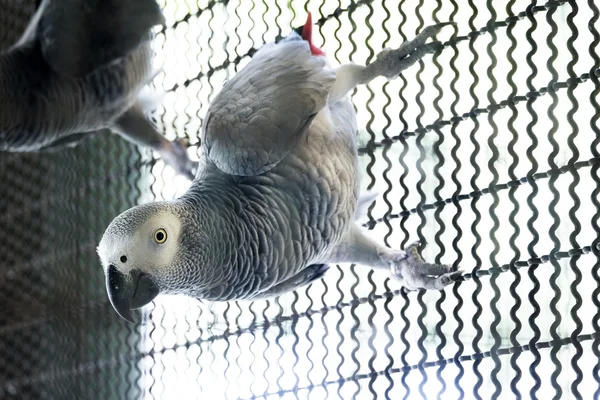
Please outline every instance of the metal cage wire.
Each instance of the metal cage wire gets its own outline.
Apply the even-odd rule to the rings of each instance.
[[[154,84],[166,94],[155,114],[157,126],[169,137],[186,136],[195,146],[207,106],[227,79],[246,64],[257,49],[303,23],[308,9],[314,14],[315,40],[335,62],[368,63],[382,48],[397,46],[430,23],[456,20],[457,30],[439,34],[444,50],[419,62],[396,80],[379,79],[354,91],[364,188],[381,192],[363,226],[389,246],[402,247],[417,239],[428,243],[423,256],[438,262],[454,263],[466,271],[464,280],[441,292],[403,292],[386,274],[356,265],[339,265],[309,287],[270,301],[210,303],[175,297],[159,298],[144,311],[142,324],[133,326],[119,319],[108,303],[95,247],[106,225],[121,211],[137,203],[179,196],[190,184],[149,154],[110,134],[94,137],[75,149],[52,154],[0,154],[0,398],[176,398],[247,399],[478,398],[598,398],[600,393],[600,351],[599,174],[600,62],[597,23],[600,12],[594,1],[519,2],[438,0],[290,1],[161,1],[168,24],[156,34],[157,66],[163,67]]]

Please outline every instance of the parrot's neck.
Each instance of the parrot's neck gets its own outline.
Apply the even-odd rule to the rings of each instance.
[[[181,252],[184,256],[183,262],[190,270],[189,277],[190,281],[186,283],[186,293],[193,292],[196,297],[202,299],[220,298],[226,296],[225,292],[237,285],[236,278],[240,267],[238,257],[241,250],[247,243],[245,239],[243,217],[244,212],[242,204],[232,188],[222,182],[216,181],[196,181],[190,190],[179,200],[183,206],[184,234],[182,235]]]

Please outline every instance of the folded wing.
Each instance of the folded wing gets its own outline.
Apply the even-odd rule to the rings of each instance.
[[[227,82],[210,106],[202,134],[202,143],[209,158],[220,169],[228,174],[248,176],[260,174],[270,170],[293,149],[305,132],[318,112],[325,107],[329,91],[335,80],[335,73],[326,66],[324,58],[311,55],[309,44],[293,31],[286,39],[280,42],[266,45],[257,52],[252,59],[234,78]]]

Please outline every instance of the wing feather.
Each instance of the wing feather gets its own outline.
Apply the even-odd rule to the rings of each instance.
[[[244,69],[226,84],[210,106],[202,134],[202,140],[209,159],[221,170],[232,175],[256,175],[266,172],[282,160],[295,146],[318,112],[325,107],[329,91],[335,80],[335,73],[327,66],[323,57],[316,57],[311,54],[308,42],[302,40],[299,35],[292,33],[289,37],[279,43],[266,45],[258,51]]]

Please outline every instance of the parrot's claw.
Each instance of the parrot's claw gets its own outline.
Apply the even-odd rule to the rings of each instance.
[[[191,161],[188,155],[187,150],[189,146],[189,141],[184,138],[178,138],[173,141],[168,142],[159,150],[159,154],[164,161],[175,169],[178,173],[187,177],[188,179],[193,180],[199,163]]]
[[[418,289],[437,290],[441,290],[448,285],[458,280],[462,275],[462,271],[457,270],[447,265],[438,264],[425,262],[419,252],[420,242],[415,242],[407,247],[404,251],[399,251],[392,253],[392,258],[390,262],[392,276],[401,282],[404,288],[409,291]]]
[[[421,31],[414,39],[404,43],[397,49],[392,50],[387,48],[383,50],[377,55],[376,59],[368,68],[372,68],[375,75],[383,76],[389,79],[395,78],[404,70],[411,66],[424,56],[441,50],[444,46],[439,42],[433,42],[425,44],[428,39],[438,34],[443,27],[450,25],[457,25],[453,22],[446,22],[428,26]]]

